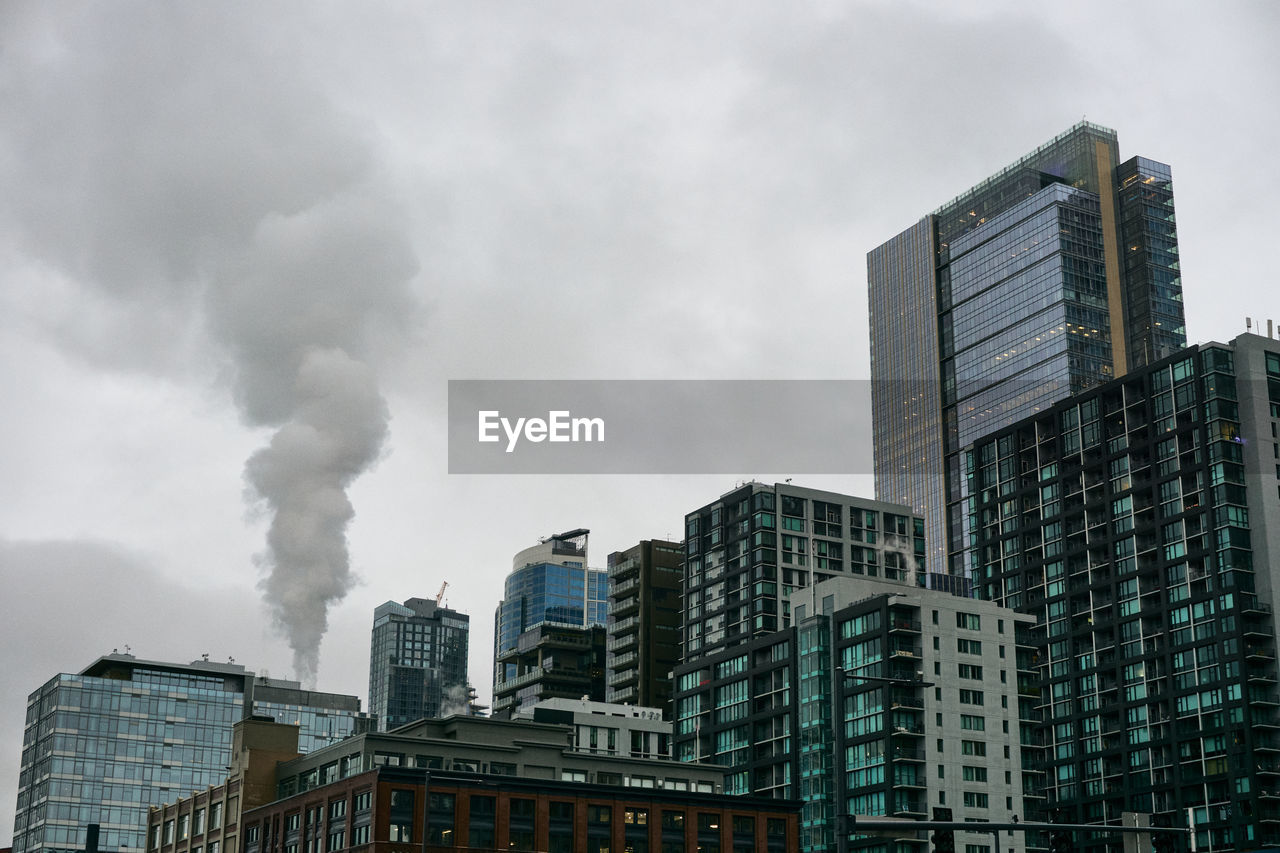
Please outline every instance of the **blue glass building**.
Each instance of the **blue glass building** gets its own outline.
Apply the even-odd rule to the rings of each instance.
[[[1084,121],[962,194],[868,254],[873,422],[877,499],[909,505],[925,516],[932,568],[963,576],[971,570],[964,518],[972,502],[960,457],[962,447],[1062,399],[1165,357],[1186,344],[1170,169],[1140,156],[1121,163],[1116,132]]]
[[[589,629],[606,627],[608,600],[607,571],[587,568],[587,538],[590,531],[579,529],[552,536],[516,555],[495,615],[494,715],[504,716],[523,699],[541,695],[535,682],[553,670],[588,672],[596,667],[593,660],[572,659],[570,648],[585,641],[589,652],[594,644]],[[555,656],[539,652],[531,658],[529,654],[555,637],[566,641],[572,629],[579,629],[587,639],[572,642]],[[603,661],[600,662],[600,695],[592,697],[603,700]]]

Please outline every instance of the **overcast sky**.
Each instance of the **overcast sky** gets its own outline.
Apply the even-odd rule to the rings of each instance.
[[[985,176],[1084,118],[1118,130],[1123,159],[1136,154],[1172,164],[1190,340],[1225,340],[1244,330],[1244,316],[1280,318],[1271,258],[1276,221],[1271,185],[1280,101],[1279,18],[1274,3],[585,3],[9,3],[0,4],[0,608],[0,847],[10,842],[26,695],[59,671],[76,672],[115,647],[154,660],[234,659],[279,678],[315,666],[320,689],[366,695],[371,610],[385,600],[437,594],[472,617],[471,680],[489,697],[493,612],[513,553],[554,531],[590,527],[592,566],[643,538],[679,537],[682,515],[734,486],[730,476],[449,476],[444,436],[446,380],[504,378],[859,378],[868,375],[865,253]],[[803,483],[870,496],[866,478],[807,478]],[[294,647],[326,612],[318,663]]]

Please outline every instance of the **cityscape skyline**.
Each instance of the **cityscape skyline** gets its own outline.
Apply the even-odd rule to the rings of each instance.
[[[450,607],[471,615],[477,638],[489,637],[493,592],[517,550],[541,532],[582,523],[607,550],[654,537],[680,539],[681,512],[734,485],[730,477],[594,478],[447,477],[441,423],[444,379],[461,376],[536,377],[606,376],[837,377],[866,375],[863,254],[899,226],[998,168],[1084,116],[1119,130],[1126,148],[1174,165],[1191,342],[1228,341],[1267,311],[1261,257],[1240,247],[1267,244],[1269,208],[1248,182],[1221,180],[1230,164],[1263,161],[1272,120],[1255,106],[1276,98],[1275,13],[1259,5],[1189,11],[1174,21],[1156,5],[1066,10],[973,6],[930,14],[868,5],[842,11],[682,10],[661,24],[627,18],[450,10],[427,21],[406,9],[353,19],[256,11],[239,22],[183,13],[15,5],[0,73],[7,84],[0,167],[14,191],[3,202],[5,268],[0,333],[9,403],[1,441],[0,570],[11,590],[0,613],[15,638],[0,658],[11,693],[24,697],[48,676],[129,644],[140,658],[236,660],[292,679],[292,655],[257,598],[264,521],[244,512],[242,467],[264,435],[242,424],[230,400],[227,358],[206,330],[214,318],[185,285],[203,272],[190,237],[199,230],[301,239],[309,223],[287,194],[309,181],[379,172],[403,207],[424,272],[414,282],[413,335],[388,328],[378,358],[393,423],[379,466],[355,481],[349,542],[357,581],[330,610],[318,681],[325,690],[366,693],[369,613],[384,600],[431,594],[448,579]],[[22,710],[0,708],[0,847],[11,829]],[[277,120],[322,153],[287,170],[247,139]],[[870,477],[804,478],[809,487],[871,497]],[[471,677],[486,700],[488,642],[472,643]],[[783,480],[793,472],[743,471],[740,479]],[[1114,79],[1144,85],[1140,109]],[[463,57],[438,38],[486,46]],[[965,84],[945,99],[937,88],[960,73]],[[253,188],[279,190],[266,207],[254,204]],[[329,209],[359,219],[360,199]],[[1083,20],[1097,23],[1091,39],[1074,38]],[[266,208],[282,230],[258,231]],[[148,35],[173,28],[161,51]],[[332,27],[350,35],[334,52]]]

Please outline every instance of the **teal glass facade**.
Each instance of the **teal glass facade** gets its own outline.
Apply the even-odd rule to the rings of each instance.
[[[1190,809],[1199,850],[1251,850],[1280,844],[1280,748],[1274,613],[1280,602],[1272,570],[1280,553],[1274,531],[1280,509],[1280,342],[1246,334],[1227,345],[1202,345],[1136,371],[989,436],[965,451],[965,469],[973,497],[965,520],[972,536],[975,590],[980,596],[1036,617],[1034,666],[1048,803],[1068,823],[1115,821],[1126,811],[1150,814],[1154,826],[1185,826]],[[1077,838],[1080,850],[1103,851],[1100,840]]]

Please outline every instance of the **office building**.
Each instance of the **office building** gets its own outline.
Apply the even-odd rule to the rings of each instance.
[[[556,723],[573,726],[572,747],[579,752],[627,756],[635,758],[670,758],[671,723],[665,719],[661,709],[580,699],[555,698],[539,702],[521,712],[519,719],[531,719],[536,722]]]
[[[588,530],[577,529],[549,537],[517,553],[504,586],[504,596],[495,612],[493,715],[504,719],[540,700],[559,696],[603,701],[605,694],[605,628],[607,620],[607,572],[587,567]]]
[[[277,769],[277,796],[287,797],[382,766],[481,774],[492,777],[517,777],[539,781],[565,781],[663,791],[719,793],[723,774],[719,768],[678,762],[652,755],[634,757],[601,750],[580,749],[575,745],[573,724],[457,716],[419,721],[391,732],[363,733],[320,751],[280,764]]]
[[[1121,163],[1115,131],[1082,122],[946,204],[868,254],[873,426],[877,498],[909,505],[924,514],[934,571],[965,575],[964,503],[969,499],[959,451],[990,432],[1069,396],[1166,356],[1186,345],[1170,169],[1138,156]]]
[[[336,852],[353,849],[384,853],[395,851],[547,851],[551,853],[598,853],[602,851],[739,851],[743,853],[788,853],[795,848],[798,803],[668,790],[648,790],[556,780],[544,780],[405,767],[380,766],[354,777],[339,780],[250,811],[245,817],[245,853],[291,853],[292,849]]]
[[[788,599],[794,590],[809,588],[815,582],[842,575],[902,579],[918,585],[926,585],[923,518],[913,515],[907,507],[782,483],[770,485],[750,481],[686,516],[682,660],[688,661],[720,651],[787,627],[791,622]]]
[[[1185,826],[1190,809],[1198,850],[1247,850],[1280,844],[1280,725],[1274,617],[1280,598],[1275,570],[1280,551],[1280,341],[1244,334],[1230,343],[1193,346],[980,439],[962,454],[973,500],[967,516],[978,594],[1036,617],[1046,743],[1046,787],[1049,804],[1066,822],[1118,822],[1123,811],[1150,813],[1154,825]],[[1081,850],[1102,850],[1097,840],[1076,838]]]
[[[100,824],[100,849],[143,851],[148,807],[223,783],[231,757],[233,723],[258,712],[299,726],[299,746],[338,741],[367,723],[356,697],[302,690],[297,683],[257,678],[240,665],[203,660],[187,664],[161,663],[115,653],[98,659],[79,674],[59,674],[29,696],[20,769],[14,836],[15,853],[83,850],[85,824]]]
[[[725,792],[802,799],[801,850],[891,850],[927,852],[928,833],[905,826],[893,839],[837,836],[844,815],[936,820],[939,808],[958,821],[1008,821],[1038,810],[1043,785],[1037,762],[1034,652],[1025,634],[1035,620],[995,605],[897,581],[863,576],[833,578],[792,596],[793,627],[682,665],[678,669],[674,747],[679,760],[711,762],[725,768]],[[956,833],[956,849],[991,844],[990,832]],[[1001,847],[1019,852],[1043,840],[1003,837]]]
[[[661,709],[670,720],[671,672],[680,659],[681,611],[680,599],[683,573],[683,546],[677,542],[646,540],[627,550],[610,554],[608,560],[609,604],[606,670],[607,674],[606,701]]]
[[[179,853],[239,853],[241,812],[274,801],[276,791],[275,764],[298,757],[298,725],[279,724],[263,717],[242,720],[233,725],[231,763],[225,781],[172,802],[150,807],[147,820],[147,848],[148,852]]]
[[[469,616],[440,605],[438,600],[411,598],[400,604],[388,601],[375,609],[371,640],[369,687],[369,706],[381,730],[389,730],[419,719],[466,712],[469,700],[467,665],[469,638]]]
[[[554,625],[544,623],[520,635],[517,648],[503,653],[497,662],[514,670],[515,675],[496,684],[493,700],[493,716],[506,719],[522,715],[537,703],[556,698],[583,698],[601,703],[605,694],[606,631],[602,626],[579,627]]]

